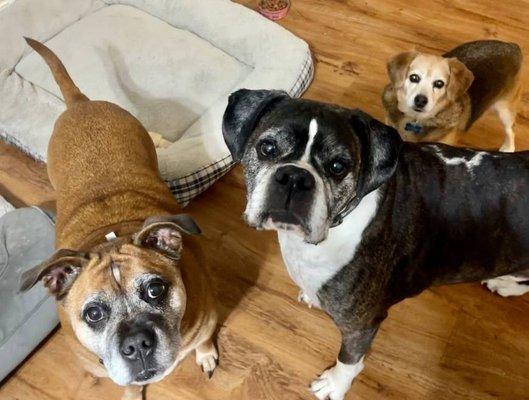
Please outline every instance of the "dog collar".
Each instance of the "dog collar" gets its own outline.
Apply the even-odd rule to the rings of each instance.
[[[418,135],[419,134],[421,134],[422,130],[422,126],[417,122],[407,122],[404,129]]]
[[[335,216],[331,225],[331,228],[335,227],[341,224],[346,216],[352,212],[360,202],[360,196],[354,196],[343,208],[339,213]]]

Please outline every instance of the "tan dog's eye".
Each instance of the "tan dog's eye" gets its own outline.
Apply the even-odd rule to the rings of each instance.
[[[156,299],[163,295],[165,291],[166,288],[164,283],[160,281],[154,281],[150,283],[149,283],[146,289],[146,293],[149,298],[152,299]]]
[[[435,80],[433,83],[433,87],[439,89],[443,87],[444,87],[444,81],[440,80]]]
[[[416,83],[420,82],[421,78],[416,74],[411,74],[409,77],[409,79],[412,83]]]
[[[93,304],[88,306],[85,310],[83,314],[83,317],[88,324],[95,324],[101,321],[105,318],[106,314],[105,310],[101,305],[97,304]]]

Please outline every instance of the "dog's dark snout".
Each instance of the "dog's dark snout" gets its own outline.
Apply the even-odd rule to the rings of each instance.
[[[289,165],[278,169],[275,174],[275,181],[281,185],[292,185],[296,189],[304,191],[312,190],[315,185],[315,181],[314,177],[308,170],[291,165]]]
[[[144,359],[152,355],[156,347],[156,336],[154,331],[152,328],[144,327],[142,328],[133,328],[124,337],[120,348],[121,354],[126,358],[130,360]]]
[[[414,101],[415,106],[419,108],[422,108],[426,106],[428,102],[428,98],[425,96],[420,94],[415,96]]]

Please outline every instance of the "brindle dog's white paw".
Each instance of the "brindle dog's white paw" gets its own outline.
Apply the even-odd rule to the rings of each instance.
[[[196,362],[201,368],[203,372],[207,374],[208,378],[211,379],[214,371],[218,364],[218,360],[219,358],[217,350],[213,342],[209,341],[199,346],[196,350]]]
[[[301,290],[300,290],[297,298],[298,302],[302,302],[306,304],[309,307],[307,308],[312,308],[313,306],[313,304],[308,296]]]
[[[344,364],[339,361],[333,367],[326,370],[310,385],[310,389],[315,396],[320,400],[343,400],[346,394],[350,388],[353,380],[362,370],[364,366],[362,358],[357,364]]]
[[[490,291],[498,294],[503,297],[518,296],[523,295],[529,292],[529,285],[525,284],[521,284],[522,281],[526,282],[528,280],[526,276],[522,277],[519,277],[511,275],[506,275],[491,279],[482,282],[482,284],[485,284]]]

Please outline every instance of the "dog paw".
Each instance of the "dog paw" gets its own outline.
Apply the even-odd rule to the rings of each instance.
[[[300,290],[297,298],[298,302],[300,302],[304,303],[310,308],[314,307],[313,306],[313,304],[308,296],[301,290]]]
[[[218,364],[218,360],[219,358],[217,350],[214,345],[211,343],[207,345],[202,345],[197,348],[196,353],[196,362],[201,368],[203,372],[207,375],[210,380]]]
[[[515,144],[505,143],[500,147],[499,151],[502,152],[514,152],[515,150]]]
[[[311,392],[320,400],[343,400],[346,394],[350,388],[353,380],[363,369],[363,359],[356,364],[344,364],[339,361],[332,367],[323,372],[310,386]]]
[[[482,281],[482,284],[486,285],[491,292],[496,293],[502,297],[519,296],[529,292],[529,285],[520,283],[522,281],[527,281],[527,277],[516,277],[511,275],[507,275],[484,281]]]

